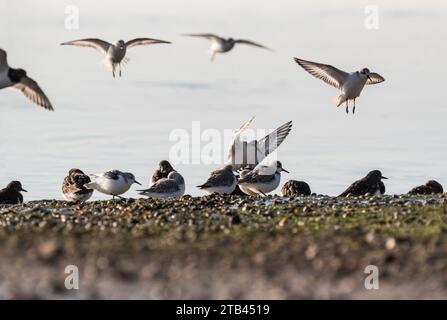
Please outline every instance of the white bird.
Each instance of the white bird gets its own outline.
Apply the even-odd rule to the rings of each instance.
[[[49,100],[45,94],[36,82],[32,79],[28,77],[26,71],[22,69],[15,69],[8,66],[7,59],[7,54],[4,50],[0,49],[0,89],[11,87],[18,89],[29,99],[36,104],[48,110],[52,111],[54,110]]]
[[[115,72],[118,67],[119,71],[119,76],[121,76],[121,65],[129,61],[129,59],[125,57],[127,49],[139,45],[146,45],[164,43],[169,44],[172,42],[157,39],[147,38],[137,38],[130,40],[126,42],[123,40],[119,40],[113,43],[113,44],[103,40],[94,38],[88,38],[86,39],[74,40],[72,41],[61,43],[61,45],[73,45],[77,46],[94,48],[95,49],[106,56],[104,60],[105,65],[111,69],[113,77],[115,77]]]
[[[355,113],[355,101],[357,97],[359,97],[365,85],[377,84],[386,80],[383,77],[377,73],[370,72],[369,68],[364,68],[358,71],[348,73],[338,69],[330,65],[322,64],[297,58],[294,58],[295,62],[305,69],[309,73],[315,77],[322,80],[328,84],[333,86],[341,91],[341,94],[335,99],[337,107],[346,102],[346,112],[349,113],[349,108],[348,104],[349,100],[353,100],[353,104],[354,104],[352,112]]]
[[[196,187],[200,188],[205,191],[209,194],[215,193],[226,194],[231,194],[235,190],[237,183],[237,179],[233,172],[233,169],[231,165],[227,165],[221,169],[216,170],[210,173],[209,177],[205,183]]]
[[[229,51],[237,44],[245,44],[269,50],[271,50],[270,48],[249,40],[240,39],[226,38],[221,37],[214,34],[205,33],[203,34],[184,34],[185,36],[196,37],[201,37],[209,40],[212,42],[210,50],[211,56],[211,61],[213,61],[216,54],[219,53],[224,53]]]
[[[245,174],[239,178],[238,184],[242,191],[250,195],[257,194],[261,194],[265,196],[268,193],[276,189],[279,185],[281,177],[281,172],[289,172],[283,168],[280,161],[276,161],[268,166],[263,165],[259,165],[253,169],[250,173]]]
[[[134,176],[132,173],[122,172],[118,170],[114,170],[106,172],[97,174],[90,175],[96,179],[93,182],[85,184],[85,188],[93,189],[105,194],[114,196],[112,197],[119,196],[118,197],[128,191],[133,183],[141,185],[138,181],[136,181]]]
[[[261,162],[264,158],[277,149],[279,145],[283,142],[290,132],[292,127],[292,121],[289,121],[282,125],[272,132],[261,139],[247,142],[241,139],[241,135],[251,124],[254,119],[254,116],[247,121],[238,129],[234,133],[233,138],[228,151],[227,159],[225,164],[233,166],[233,170],[237,171],[248,166],[253,168]]]
[[[143,195],[154,198],[175,198],[180,197],[184,194],[185,190],[185,182],[183,177],[179,173],[175,171],[171,171],[166,178],[162,178],[158,180],[148,189],[142,190],[138,190],[142,196]]]

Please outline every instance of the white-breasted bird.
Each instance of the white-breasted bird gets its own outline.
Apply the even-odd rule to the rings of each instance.
[[[142,190],[138,190],[142,196],[143,195],[154,198],[175,198],[180,197],[184,194],[185,190],[185,183],[184,179],[181,174],[175,171],[171,171],[166,178],[162,178],[158,180],[148,189]]]
[[[205,191],[209,194],[215,193],[224,194],[231,194],[235,190],[237,183],[237,179],[234,173],[233,174],[233,169],[231,165],[227,165],[222,168],[211,172],[207,180],[204,184],[197,186],[199,188]]]
[[[292,121],[289,121],[280,126],[275,130],[264,137],[258,140],[255,139],[247,142],[241,139],[241,135],[251,124],[254,119],[254,116],[247,121],[238,129],[234,133],[233,138],[228,151],[227,159],[224,164],[232,165],[234,171],[238,171],[247,167],[253,168],[261,162],[262,162],[265,157],[276,150],[289,134],[292,128]]]
[[[0,89],[11,87],[18,89],[29,99],[34,103],[48,110],[52,111],[54,110],[49,100],[43,91],[39,86],[32,78],[28,77],[26,71],[22,69],[16,69],[9,67],[7,60],[7,54],[5,50],[0,49]]]
[[[138,45],[147,45],[163,43],[168,44],[172,42],[157,39],[149,38],[137,38],[130,40],[126,42],[123,40],[119,40],[112,43],[99,39],[95,38],[88,38],[84,39],[69,41],[60,44],[63,45],[73,45],[77,46],[94,48],[101,53],[105,55],[104,64],[111,69],[113,77],[115,77],[115,72],[118,67],[119,71],[119,76],[121,76],[121,65],[129,61],[129,60],[126,56],[127,49]]]
[[[250,195],[257,194],[265,195],[271,192],[276,189],[279,185],[281,177],[281,172],[289,172],[282,167],[282,163],[279,161],[274,161],[271,165],[267,166],[263,165],[259,165],[250,172],[240,177],[238,184],[242,191]]]
[[[353,108],[352,112],[355,113],[355,101],[360,95],[365,85],[377,84],[386,80],[383,77],[377,73],[371,72],[367,67],[357,71],[349,73],[338,69],[330,65],[323,64],[304,60],[298,58],[294,58],[295,62],[299,64],[304,69],[313,76],[338,89],[341,90],[341,94],[335,100],[337,107],[346,102],[346,113],[349,113],[349,106],[348,104],[349,100],[353,100]]]
[[[211,61],[213,61],[216,54],[219,53],[224,53],[229,51],[234,48],[235,44],[244,44],[253,46],[264,49],[271,50],[271,49],[265,46],[255,42],[248,40],[242,39],[224,38],[214,34],[208,33],[200,33],[198,34],[184,34],[184,36],[197,37],[201,37],[210,40],[212,43],[210,49],[211,57]]]
[[[102,173],[90,175],[96,179],[89,183],[85,184],[85,188],[93,189],[105,194],[114,196],[112,198],[118,197],[126,192],[130,189],[131,185],[135,183],[140,185],[142,184],[135,180],[135,176],[131,173],[126,172],[122,172],[118,170],[113,170]]]

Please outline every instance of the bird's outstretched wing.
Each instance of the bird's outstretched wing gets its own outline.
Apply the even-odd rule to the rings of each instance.
[[[214,34],[208,33],[200,33],[196,34],[182,34],[185,36],[196,37],[200,37],[205,38],[209,40],[211,40],[222,39],[222,38]]]
[[[111,44],[107,42],[100,39],[94,38],[86,38],[88,39],[83,39],[70,41],[61,43],[61,45],[73,45],[83,47],[88,47],[93,48],[100,52],[101,53],[106,54]]]
[[[169,44],[172,42],[157,39],[147,38],[136,38],[126,42],[126,47],[128,48],[140,45],[146,45],[157,44],[162,43]]]
[[[2,71],[8,68],[7,58],[7,54],[5,50],[0,49],[0,71]]]
[[[21,81],[14,85],[14,87],[22,91],[23,94],[29,99],[36,104],[48,110],[52,111],[54,110],[49,100],[45,94],[36,82],[32,79],[28,77],[22,77]]]
[[[349,74],[330,65],[322,64],[301,59],[297,58],[294,58],[295,62],[297,63],[309,73],[315,77],[322,80],[328,84],[340,89],[347,78]]]
[[[283,142],[290,132],[292,128],[292,121],[289,121],[279,127],[274,131],[258,141],[258,148],[257,152],[259,153],[258,158],[260,162],[268,155],[277,149],[278,146]]]
[[[370,79],[367,80],[366,84],[368,85],[377,84],[382,82],[385,81],[385,78],[384,78],[380,75],[377,73],[370,73],[369,75]]]
[[[242,141],[240,140],[240,136],[242,132],[243,132],[250,126],[253,121],[255,117],[254,116],[241,125],[241,127],[234,131],[233,139],[230,145],[228,150],[227,163],[232,163],[234,159],[235,153],[239,151],[240,148],[242,148]]]
[[[242,39],[238,39],[234,41],[236,42],[234,43],[243,44],[251,45],[253,46],[265,49],[272,51],[273,50],[265,46],[255,42],[248,40]]]

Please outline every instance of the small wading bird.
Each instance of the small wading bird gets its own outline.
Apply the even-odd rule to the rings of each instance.
[[[209,194],[215,193],[224,194],[231,194],[235,190],[237,183],[237,178],[233,172],[233,168],[231,165],[227,165],[221,169],[216,170],[210,173],[209,177],[205,183],[196,187],[200,188],[205,191]]]
[[[374,195],[380,195],[385,193],[385,186],[381,180],[386,179],[379,170],[375,170],[370,172],[363,178],[359,180],[354,182],[351,186],[349,186],[347,190],[340,194],[341,197],[352,196],[362,196],[367,194]]]
[[[73,45],[83,47],[88,47],[93,48],[105,55],[104,64],[111,69],[113,77],[115,77],[115,72],[118,67],[119,71],[119,76],[121,76],[121,66],[130,60],[126,57],[125,57],[127,49],[135,46],[142,45],[147,45],[163,43],[168,44],[172,42],[157,39],[147,38],[137,38],[126,42],[123,40],[119,40],[113,43],[113,44],[100,39],[94,38],[89,38],[85,39],[75,40],[72,41],[61,43],[61,45]]]
[[[97,174],[90,175],[96,179],[92,182],[85,184],[86,188],[97,190],[97,191],[108,195],[112,195],[114,200],[115,197],[123,198],[119,196],[125,193],[130,189],[131,185],[135,183],[141,185],[138,181],[136,181],[134,176],[132,173],[122,172],[118,170],[115,170]]]
[[[438,182],[434,180],[429,180],[429,181],[424,184],[425,185],[418,186],[412,189],[408,192],[408,194],[413,195],[420,195],[437,194],[441,194],[443,193],[443,189],[442,185]]]
[[[138,190],[142,196],[143,195],[154,198],[175,198],[180,197],[184,194],[185,190],[185,183],[183,177],[179,173],[175,171],[171,171],[166,178],[162,178],[156,181],[149,189],[143,190]]]
[[[282,163],[280,161],[276,161],[268,166],[263,165],[259,165],[250,172],[241,173],[238,183],[242,191],[249,195],[253,195],[260,194],[265,196],[266,194],[271,192],[276,189],[279,185],[281,177],[281,172],[290,173],[282,167]]]
[[[159,164],[159,167],[152,176],[151,180],[151,184],[153,184],[157,182],[159,180],[168,177],[169,173],[175,171],[171,164],[166,160],[162,160]]]
[[[308,61],[294,57],[295,62],[299,64],[304,69],[313,76],[338,89],[341,90],[341,94],[336,98],[336,106],[338,107],[344,103],[346,103],[346,113],[349,113],[349,106],[348,104],[349,100],[353,100],[353,107],[352,112],[354,115],[356,106],[355,103],[356,98],[359,97],[365,85],[377,84],[386,80],[383,77],[377,73],[372,73],[368,68],[364,68],[358,71],[348,73],[329,65]]]
[[[246,169],[248,167],[252,169],[261,162],[264,158],[277,149],[279,145],[283,142],[290,132],[292,128],[292,121],[289,121],[282,125],[272,132],[261,139],[257,140],[256,139],[248,142],[242,140],[241,135],[251,124],[255,117],[253,117],[247,121],[238,129],[234,132],[233,139],[230,145],[227,157],[225,164],[232,165],[234,171],[238,171],[242,169]]]
[[[19,204],[23,203],[23,197],[21,193],[19,192],[27,192],[24,188],[23,190],[21,183],[18,181],[11,181],[5,188],[0,190],[0,204]]]
[[[93,190],[85,187],[85,184],[90,183],[91,181],[90,177],[85,174],[79,169],[71,169],[66,177],[64,178],[62,186],[62,193],[66,200],[76,202],[84,202],[88,200],[93,195]]]
[[[49,100],[45,94],[36,82],[32,79],[28,77],[26,71],[22,69],[16,69],[9,67],[7,60],[7,54],[4,50],[0,49],[0,89],[11,87],[18,89],[29,99],[36,104],[48,110],[53,111],[53,108]]]
[[[218,36],[214,34],[206,33],[202,33],[200,34],[184,34],[184,36],[195,37],[199,37],[207,39],[212,42],[210,49],[211,57],[211,61],[215,60],[214,59],[216,54],[220,53],[224,53],[228,52],[234,48],[235,44],[244,44],[254,46],[260,48],[266,49],[271,51],[271,49],[258,43],[248,40],[241,39],[225,38]]]

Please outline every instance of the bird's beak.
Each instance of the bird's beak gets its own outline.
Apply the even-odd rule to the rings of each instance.
[[[290,173],[290,172],[283,168],[282,169],[283,172]]]
[[[389,179],[386,177],[382,176],[381,179]]]
[[[367,78],[371,81],[372,81],[371,77],[369,76],[371,75],[367,75]]]
[[[28,192],[28,191],[22,188],[20,191],[24,192]]]
[[[141,185],[141,183],[135,180],[134,183],[137,183],[135,184]]]

